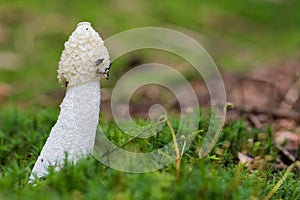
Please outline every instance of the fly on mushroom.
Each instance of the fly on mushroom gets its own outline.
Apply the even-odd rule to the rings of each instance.
[[[103,63],[104,59],[98,59],[95,61],[97,67],[99,65],[102,63]]]
[[[98,68],[96,70],[96,74],[103,74],[108,81],[109,77],[109,71],[111,66],[111,62],[107,67],[104,68],[104,72]],[[104,62],[104,59],[97,59],[95,62],[96,66],[97,66]]]

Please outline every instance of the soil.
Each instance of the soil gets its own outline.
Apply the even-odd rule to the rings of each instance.
[[[280,62],[277,66],[258,68],[248,73],[222,73],[224,84],[226,89],[227,101],[233,104],[233,108],[227,110],[227,114],[226,121],[228,122],[233,120],[242,119],[246,120],[255,127],[260,129],[266,125],[271,125],[277,130],[285,129],[290,130],[296,129],[300,122],[300,60],[292,60],[294,61]],[[130,112],[132,116],[137,117],[147,118],[149,109],[154,104],[162,104],[167,111],[179,112],[179,105],[175,96],[169,91],[162,87],[148,85],[140,88],[133,95],[130,102]],[[204,82],[200,80],[191,80],[190,84],[196,92],[198,98],[199,104],[203,107],[209,108],[210,104],[210,97],[208,91]],[[111,90],[103,88],[101,110],[105,113],[111,113],[110,108],[110,102]]]

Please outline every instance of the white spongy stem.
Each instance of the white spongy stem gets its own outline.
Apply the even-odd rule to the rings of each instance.
[[[35,164],[31,174],[30,179],[32,181],[37,177],[39,178],[47,175],[49,166],[54,166],[56,170],[60,169],[66,158],[66,153],[69,161],[76,163],[79,159],[86,156],[92,152],[94,147],[95,137],[97,127],[99,118],[100,106],[100,84],[99,79],[80,84],[67,87],[66,94],[61,105],[61,110],[57,122],[53,127],[47,140]]]

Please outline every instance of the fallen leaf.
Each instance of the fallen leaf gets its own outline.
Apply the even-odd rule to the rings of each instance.
[[[300,135],[289,131],[279,131],[275,133],[275,142],[276,144],[284,147],[285,149],[290,150],[298,150],[299,143],[300,139]]]
[[[282,118],[275,121],[275,126],[276,130],[291,130],[295,128],[296,124],[294,120],[285,118]]]
[[[240,161],[240,163],[245,164],[246,167],[249,167],[252,163],[254,159],[242,153],[238,152],[238,157]]]

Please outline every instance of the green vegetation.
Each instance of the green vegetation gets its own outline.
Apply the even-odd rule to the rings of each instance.
[[[182,158],[180,168],[180,176],[177,181],[175,163],[156,172],[137,174],[124,173],[107,167],[93,157],[83,159],[75,166],[68,162],[60,172],[54,172],[51,168],[49,176],[35,185],[28,184],[28,177],[36,159],[58,115],[58,105],[63,92],[56,79],[57,64],[65,41],[79,21],[90,21],[104,39],[119,32],[138,27],[153,26],[165,27],[181,31],[195,38],[204,46],[220,68],[224,70],[247,70],[269,64],[286,58],[293,57],[299,53],[300,33],[300,0],[221,0],[159,1],[115,0],[107,1],[51,0],[1,0],[0,7],[0,93],[2,84],[9,88],[3,100],[0,94],[0,199],[126,199],[260,199],[265,197],[286,172],[277,166],[279,154],[272,138],[272,132],[270,128],[259,130],[252,128],[242,121],[233,122],[225,126],[221,137],[209,156],[203,159],[198,158],[198,153],[205,131],[198,133],[192,144]],[[103,88],[111,88],[122,74],[132,67],[131,63],[157,62],[182,67],[186,63],[176,56],[147,50],[126,55],[116,61],[111,68],[111,81],[103,81]],[[168,127],[164,126],[160,136],[133,140],[123,148],[147,152],[160,147],[164,144],[173,140]],[[300,170],[289,173],[287,179],[275,193],[272,199],[300,199]],[[122,144],[130,138],[117,128],[115,124],[104,117],[101,121],[101,126],[109,138],[117,144]],[[256,159],[250,168],[239,164],[238,151]],[[199,120],[199,130],[207,130],[209,118],[202,114]],[[172,122],[175,131],[178,127],[178,117],[173,117]],[[186,77],[195,78],[189,69],[184,71]],[[145,124],[147,121],[137,119],[137,124]]]
[[[75,166],[67,162],[61,172],[55,172],[50,169],[50,175],[34,186],[27,183],[30,172],[47,136],[57,117],[57,111],[52,109],[46,109],[38,113],[11,111],[0,114],[0,156],[1,160],[0,191],[0,199],[126,199],[139,199],[147,197],[149,199],[260,199],[266,196],[272,189],[285,172],[278,169],[275,165],[278,152],[271,138],[270,130],[266,129],[264,133],[251,128],[241,121],[234,122],[226,126],[218,143],[208,157],[199,160],[197,154],[203,133],[199,133],[190,147],[181,159],[180,176],[177,181],[175,163],[167,167],[155,172],[140,174],[129,174],[112,169],[102,164],[94,158],[83,159]],[[300,195],[299,183],[300,179],[299,171],[289,173],[288,178],[274,195],[274,199],[298,199]],[[127,146],[134,144],[142,150],[148,147],[156,148],[165,137],[171,137],[166,125],[158,137],[151,138],[146,141],[138,140],[132,140]],[[101,122],[102,127],[107,136],[114,140],[114,135],[118,134],[117,141],[127,141],[129,136],[123,133],[111,122]],[[253,169],[249,170],[240,164],[237,155],[239,151],[260,159],[253,165]],[[206,130],[209,119],[201,114],[199,124],[199,130]],[[172,123],[176,131],[178,124],[175,119]],[[138,124],[145,124],[144,120],[138,120]],[[267,155],[273,159],[266,159]]]

